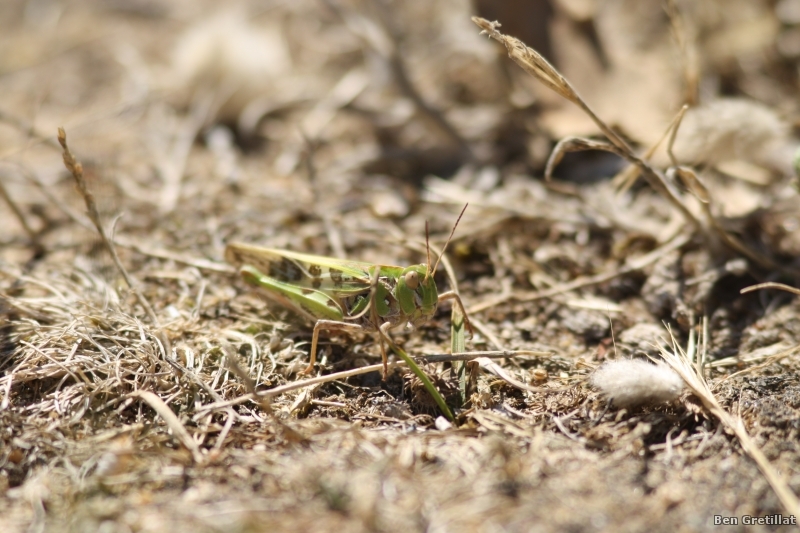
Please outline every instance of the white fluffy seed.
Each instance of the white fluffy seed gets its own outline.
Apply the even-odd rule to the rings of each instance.
[[[663,364],[652,364],[642,359],[620,359],[606,362],[596,370],[591,379],[591,384],[608,397],[615,406],[623,408],[668,402],[672,401],[678,398],[684,386],[683,380],[675,371]]]

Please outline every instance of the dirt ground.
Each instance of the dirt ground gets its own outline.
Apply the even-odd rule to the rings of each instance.
[[[0,530],[10,532],[486,531],[785,531],[796,525],[748,525],[745,517],[800,516],[800,299],[786,289],[740,290],[765,281],[800,287],[800,191],[793,167],[799,122],[800,0],[609,0],[423,1],[315,0],[2,0],[0,8],[0,425]],[[393,356],[385,380],[380,369],[355,370],[382,362],[375,334],[323,333],[312,376],[298,373],[308,364],[312,323],[255,292],[223,258],[231,241],[385,265],[425,264],[426,221],[434,253],[440,250],[468,202],[436,279],[440,292],[453,285],[444,271],[452,271],[475,332],[456,362],[417,359],[455,416],[450,422],[419,379]],[[664,356],[675,353],[695,379],[668,400],[620,408],[621,387],[659,388],[632,375],[605,387],[594,379],[596,368],[615,360]],[[449,301],[424,326],[395,330],[391,337],[413,357],[452,352]],[[501,22],[499,29],[542,53],[564,77],[524,70],[470,19],[475,15]],[[82,169],[84,193],[64,163],[58,127]],[[557,142],[571,135],[591,139],[571,142],[547,181],[548,159]],[[669,155],[662,140],[684,103],[689,105]],[[738,526],[715,526],[715,517],[738,520]],[[352,370],[349,377],[301,381]]]

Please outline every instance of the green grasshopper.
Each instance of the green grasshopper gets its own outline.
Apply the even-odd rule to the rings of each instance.
[[[459,305],[471,334],[472,329],[459,296],[451,290],[440,295],[433,278],[442,255],[431,269],[430,247],[427,243],[427,224],[426,227],[427,263],[405,267],[374,264],[267,248],[241,243],[229,243],[224,254],[227,261],[240,267],[240,273],[247,282],[260,288],[267,298],[294,311],[315,323],[311,341],[309,366],[300,373],[309,374],[315,365],[320,330],[378,332],[385,377],[387,369],[387,357],[383,339],[391,343],[388,331],[406,323],[416,328],[428,321],[434,314],[440,302],[452,299]],[[467,206],[465,206],[458,218],[442,251],[443,255]]]

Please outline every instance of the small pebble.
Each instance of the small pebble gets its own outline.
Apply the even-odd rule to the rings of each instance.
[[[440,431],[444,431],[448,430],[452,428],[452,423],[442,416],[438,416],[435,421],[435,425],[436,429]]]

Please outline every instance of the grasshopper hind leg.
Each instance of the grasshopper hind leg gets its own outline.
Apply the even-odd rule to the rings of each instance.
[[[361,325],[331,320],[323,320],[316,321],[313,331],[311,344],[309,365],[298,374],[305,375],[310,374],[313,370],[314,365],[316,361],[317,348],[320,331],[324,330],[331,331],[365,331]]]

